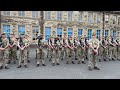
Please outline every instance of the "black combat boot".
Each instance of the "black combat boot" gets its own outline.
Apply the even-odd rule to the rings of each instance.
[[[39,64],[37,64],[36,67],[39,67]]]
[[[89,69],[87,70],[92,71],[92,68],[90,67],[87,68]]]
[[[30,60],[28,60],[28,63],[30,63]]]
[[[15,64],[16,64],[16,61],[12,62]]]
[[[80,64],[80,61],[78,61],[78,64]]]
[[[51,58],[48,60],[51,61]]]
[[[60,65],[58,62],[57,65]]]
[[[99,62],[101,62],[101,59],[99,59]]]
[[[83,64],[86,64],[85,61],[82,61]]]
[[[11,63],[9,59],[8,64],[10,64]]]
[[[9,69],[6,65],[5,68],[5,69]]]
[[[78,58],[75,58],[75,60],[78,60]]]
[[[25,65],[23,66],[26,68],[29,66]]]
[[[63,58],[60,59],[63,60]]]
[[[55,63],[52,63],[53,66],[55,66]]]
[[[16,68],[21,68],[21,65],[20,65]]]
[[[0,69],[3,69],[3,66],[0,66]]]
[[[104,61],[107,61],[105,58]]]
[[[99,70],[101,69],[97,67],[93,67],[95,68],[94,69]]]
[[[42,66],[47,66],[44,64],[42,64]]]
[[[73,62],[72,60],[72,64],[75,64],[74,60]]]
[[[66,60],[66,64],[69,64],[68,60],[67,62]]]

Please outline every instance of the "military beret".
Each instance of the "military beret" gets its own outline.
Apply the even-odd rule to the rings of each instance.
[[[3,35],[5,35],[5,33],[0,34]]]
[[[96,34],[97,33],[93,32],[92,36],[96,36]]]

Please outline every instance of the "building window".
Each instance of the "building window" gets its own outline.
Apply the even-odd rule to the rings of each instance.
[[[46,20],[50,20],[51,18],[51,11],[45,11],[45,18]]]
[[[51,33],[51,27],[45,27],[45,39],[47,42],[50,37]]]
[[[68,21],[72,21],[72,14],[73,12],[72,11],[68,11]]]
[[[18,25],[18,37],[20,37],[20,34],[23,34],[21,33],[25,34],[25,25]]]
[[[25,16],[25,11],[18,11],[18,16],[23,17]]]
[[[79,22],[82,22],[82,13],[80,11],[79,16]]]
[[[38,18],[38,11],[32,11],[32,18]]]
[[[100,30],[97,30],[96,33],[96,38],[99,39],[100,37]]]
[[[72,32],[73,34],[72,29],[73,28],[68,28],[68,39],[71,35],[72,37]]]
[[[113,16],[113,24],[117,23],[116,22],[117,16]]]
[[[57,11],[57,20],[62,20],[62,11]]]
[[[108,37],[109,30],[105,30],[105,35],[103,36]]]
[[[10,11],[3,11],[4,16],[10,16]]]
[[[57,28],[57,36],[62,37],[62,28]]]
[[[88,29],[88,39],[89,41],[92,37],[92,30],[90,29]]]
[[[82,34],[82,29],[78,29],[78,35],[79,39]]]
[[[116,31],[113,31],[112,33],[114,38],[116,38]]]
[[[92,23],[92,19],[93,19],[92,13],[89,13],[88,16],[88,22],[91,23]]]
[[[97,23],[100,23],[101,21],[101,15],[99,14],[97,14]]]
[[[39,27],[37,26],[32,26],[32,38],[34,41],[37,37],[39,33]]]
[[[6,35],[7,38],[11,37],[10,36],[10,25],[3,25],[3,31]]]
[[[107,15],[105,15],[105,23],[109,23],[109,16]]]

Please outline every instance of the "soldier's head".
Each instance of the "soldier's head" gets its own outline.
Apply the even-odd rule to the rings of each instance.
[[[93,31],[92,38],[96,38],[96,33],[94,32]]]
[[[6,37],[4,32],[3,34],[2,32],[2,38],[5,38]]]
[[[70,39],[72,39],[72,36],[70,36]]]
[[[10,37],[14,37],[14,33],[12,33],[11,32]]]
[[[21,38],[25,38],[25,36],[23,32],[20,36]]]
[[[25,38],[29,38],[29,35],[27,34],[26,33]]]

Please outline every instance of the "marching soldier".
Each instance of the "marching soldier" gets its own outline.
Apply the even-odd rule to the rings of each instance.
[[[60,42],[60,57],[62,61],[64,57],[64,49],[63,42],[63,38],[61,37],[59,38]]]
[[[64,51],[63,52],[65,52],[65,55],[66,64],[69,64],[68,60],[69,58],[69,51],[68,44],[68,40],[66,35],[64,35],[63,42],[63,46],[64,50],[63,48]],[[64,53],[63,53],[63,54],[64,54]]]
[[[6,69],[10,69],[8,67],[9,53],[9,41],[6,37],[4,32],[2,35],[1,42],[0,52],[1,56],[0,64],[0,68],[1,70],[4,66],[5,68]]]
[[[98,52],[99,62],[101,62],[103,55],[103,51],[102,42],[104,38],[105,37],[101,37],[99,40],[100,43]]]
[[[69,50],[68,53],[70,57],[71,55],[72,60],[72,64],[75,64],[74,59],[75,61],[75,53],[74,49],[75,51],[74,40],[72,37],[72,35],[69,39],[68,37],[68,46]],[[69,62],[69,58],[67,61],[67,65]]]
[[[41,65],[46,66],[45,64],[44,57],[45,56],[44,49],[44,44],[45,46],[44,42],[42,34],[41,34],[39,38],[38,39],[38,43],[36,43],[37,49],[37,68],[40,64],[41,61],[42,63],[43,64]]]
[[[85,64],[85,51],[86,53],[85,48],[85,40],[83,36],[82,35],[79,41],[80,46],[79,51],[79,57],[78,64],[82,63]]]
[[[77,48],[78,42],[78,38],[76,36],[74,39],[74,46],[76,47],[75,50],[75,60],[78,60],[78,52]]]
[[[88,43],[88,39],[86,35],[84,35],[85,41],[85,57],[86,55],[85,59],[88,59],[88,51],[89,47]]]
[[[99,70],[101,69],[97,67],[97,58],[99,46],[99,41],[100,40],[96,39],[96,34],[94,32],[92,35],[92,39],[89,40],[89,47],[90,47],[88,51],[89,55],[88,69],[89,70],[91,71],[93,68],[97,70]]]
[[[114,61],[115,61],[114,54],[114,50],[115,44],[114,40],[112,36],[110,36],[108,40],[109,42],[109,59],[110,59]]]
[[[104,37],[102,41],[103,53],[102,51],[103,55],[103,60],[106,61],[107,61],[107,54],[108,56],[107,52],[108,48],[107,50],[108,47],[108,44],[106,39],[108,37],[105,37],[105,39]]]
[[[55,60],[55,37],[51,36],[50,40],[49,41],[50,54],[51,56],[50,57],[52,60],[52,65],[54,66],[56,61],[58,64],[59,62]]]
[[[28,36],[26,33],[25,38],[28,44],[27,51],[27,58],[29,64],[30,62],[30,57],[29,59],[30,49],[30,45],[29,34]]]
[[[17,45],[16,47],[17,43],[17,39],[15,37],[14,33],[9,34],[11,35],[9,39],[9,43],[10,51],[10,61],[13,60],[15,65],[16,62],[17,52]]]
[[[120,37],[118,35],[117,39],[118,45],[117,50],[118,48],[117,58],[120,62]]]
[[[61,45],[59,37],[56,37],[55,40],[55,59],[57,63],[55,64],[60,65],[59,62],[61,51],[60,52],[61,48]]]
[[[19,49],[19,66],[16,68],[20,68],[22,64],[22,61],[24,63],[24,67],[27,68],[27,61],[28,63],[27,58],[27,49],[29,45],[29,43],[27,39],[25,38],[24,34],[21,34],[20,39],[18,41],[18,45],[17,45]]]
[[[50,62],[52,60],[52,56],[51,53],[52,55],[51,48],[50,44],[51,42],[53,37],[51,35],[50,38],[48,40],[48,47],[47,52],[47,56],[49,59]]]

